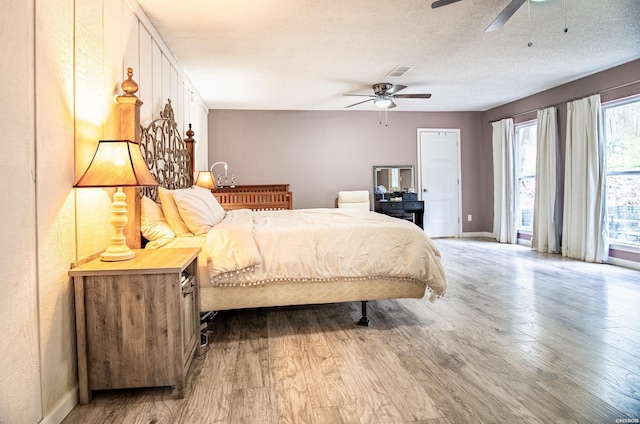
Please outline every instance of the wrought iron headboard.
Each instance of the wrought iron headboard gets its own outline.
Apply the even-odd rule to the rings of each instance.
[[[178,189],[190,187],[193,183],[191,159],[186,143],[182,138],[175,122],[174,115],[170,98],[160,114],[160,118],[153,121],[145,128],[141,125],[141,136],[140,147],[148,167],[160,186],[169,189]],[[141,196],[147,196],[157,201],[157,187],[145,187],[140,190]]]

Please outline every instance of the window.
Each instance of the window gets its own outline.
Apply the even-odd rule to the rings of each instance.
[[[537,135],[537,120],[515,125],[515,169],[518,186],[516,204],[516,209],[517,227],[531,229],[533,224],[533,215],[535,191],[536,163]]]
[[[603,105],[603,133],[606,146],[606,206],[610,241],[635,244],[640,245],[640,96],[634,97],[608,103]]]

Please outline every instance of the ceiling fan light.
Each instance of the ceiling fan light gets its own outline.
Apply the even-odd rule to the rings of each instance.
[[[383,95],[381,96],[380,96],[374,100],[374,104],[379,108],[383,109],[387,109],[391,108],[394,104],[391,98],[387,96]]]

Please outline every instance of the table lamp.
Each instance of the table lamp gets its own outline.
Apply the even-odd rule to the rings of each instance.
[[[213,175],[211,171],[199,171],[196,181],[195,185],[208,189],[213,190],[217,188]]]
[[[138,143],[128,140],[100,140],[93,158],[86,171],[73,187],[118,187],[113,197],[110,222],[113,228],[109,246],[101,255],[101,261],[122,261],[134,258],[136,254],[127,246],[124,228],[128,222],[126,196],[121,187],[158,186],[157,181],[150,172],[143,158]]]
[[[235,187],[235,178],[233,174],[228,174],[228,163],[220,161],[215,163],[210,167],[210,171],[213,172],[214,167],[219,164],[222,164],[224,167],[224,174],[218,174],[218,178],[216,184],[217,187],[223,187],[227,186],[233,188]]]

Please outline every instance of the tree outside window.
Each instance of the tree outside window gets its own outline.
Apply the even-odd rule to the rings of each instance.
[[[640,244],[640,95],[630,98],[612,102],[603,105],[603,133],[606,145],[606,161],[607,165],[606,180],[606,202],[610,241],[634,244]]]
[[[520,228],[532,229],[535,192],[536,172],[537,130],[537,120],[515,125],[515,132],[516,150],[515,154],[516,160],[516,171],[518,188],[517,192],[518,196],[517,201],[517,226]]]

